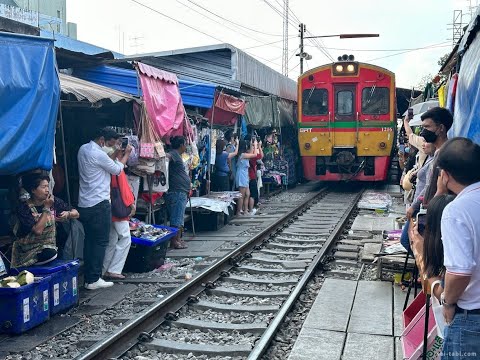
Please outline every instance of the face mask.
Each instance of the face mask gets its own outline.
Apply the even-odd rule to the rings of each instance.
[[[425,129],[424,128],[420,134],[425,140],[428,143],[433,143],[437,140],[438,136],[435,132]]]
[[[109,147],[106,146],[102,147],[102,149],[106,154],[110,156],[115,150],[113,147]]]

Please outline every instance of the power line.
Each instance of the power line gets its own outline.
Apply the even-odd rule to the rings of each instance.
[[[278,43],[283,42],[283,38],[282,40],[278,40],[273,42],[267,43],[261,45],[257,45],[244,48],[244,50],[256,48],[271,45],[269,44],[274,44]],[[292,36],[288,38],[290,40],[298,37],[296,36]]]
[[[349,51],[370,52],[386,52],[393,51],[391,52],[400,51],[405,51],[416,50],[426,48],[424,47],[413,48],[395,49],[355,49],[341,48],[337,48],[325,47],[325,49],[334,50]],[[443,45],[449,42],[445,41],[437,44],[427,45],[433,47],[440,45]],[[304,45],[307,46],[314,46],[312,45]]]
[[[219,15],[212,11],[197,3],[192,0],[186,0],[189,2],[202,9],[223,20],[233,24],[239,27],[247,29],[247,30],[266,35],[270,36],[281,37],[284,35],[277,34],[273,34],[257,30],[243,25],[226,18],[220,15]]]
[[[220,25],[225,27],[230,30],[234,31],[243,36],[254,40],[260,43],[265,44],[265,42],[254,37],[244,33],[237,29],[231,27],[214,19],[199,11],[178,0],[176,0],[176,2],[199,14],[204,17]],[[281,47],[275,46],[273,46],[279,48]],[[188,0],[186,0],[190,2],[192,1]]]
[[[173,21],[183,25],[193,30],[205,35],[218,41],[222,43],[226,43],[225,41],[196,28],[185,23],[172,17],[161,12],[155,9],[136,0],[129,0],[156,13]],[[278,64],[265,58],[261,57],[257,55],[254,55],[246,51],[243,51],[247,54],[254,58],[256,57],[263,60],[273,64],[277,66],[282,66]]]
[[[391,57],[407,53],[415,51],[428,49],[435,48],[451,47],[451,45],[443,45],[441,46],[429,46],[421,48],[419,48],[411,50],[404,51],[393,54],[372,59],[366,60],[366,62],[371,62],[373,61]]]
[[[285,20],[285,18],[282,12],[279,10],[273,5],[266,0],[263,0],[263,2],[267,4],[270,8],[282,18],[282,20]],[[288,22],[290,25],[296,29],[298,25],[298,24],[289,19]]]

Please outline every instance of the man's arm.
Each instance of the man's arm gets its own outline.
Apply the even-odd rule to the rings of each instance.
[[[413,131],[410,126],[409,123],[408,114],[406,117],[405,115],[404,122],[404,126],[407,137],[410,137],[411,134],[413,134]]]
[[[94,155],[96,156],[95,160],[99,167],[100,167],[107,172],[112,175],[119,175],[123,169],[125,165],[121,162],[112,160],[106,153],[102,152],[98,152]]]

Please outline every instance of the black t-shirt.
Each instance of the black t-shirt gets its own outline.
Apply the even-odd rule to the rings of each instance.
[[[17,232],[17,237],[21,238],[27,236],[31,232],[33,227],[36,223],[29,206],[28,202],[22,202],[19,206],[17,212],[17,216],[20,225]],[[54,210],[57,215],[64,211],[69,211],[72,209],[65,202],[57,197],[54,197],[54,204],[52,210]],[[36,209],[38,213],[42,213],[43,205],[41,206],[37,206]]]
[[[168,154],[172,155],[169,161],[169,191],[179,191],[188,193],[190,190],[190,179],[185,169],[184,163],[181,156],[178,151],[173,150]]]

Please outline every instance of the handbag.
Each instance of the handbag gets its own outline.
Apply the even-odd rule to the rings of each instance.
[[[111,208],[112,214],[114,217],[121,218],[125,218],[129,216],[131,212],[131,208],[125,205],[122,199],[119,187],[112,187],[111,190]],[[117,177],[117,185],[118,183],[118,175]]]
[[[131,152],[127,161],[127,165],[130,167],[136,166],[138,164],[139,156],[139,140],[137,135],[132,134],[127,136],[129,145],[133,146],[132,147],[132,152]]]
[[[131,171],[137,175],[140,176],[150,175],[154,173],[155,171],[155,160],[151,159],[147,159],[140,157],[137,166],[131,168]]]
[[[140,121],[140,126],[139,124],[140,130],[139,132],[140,136],[140,148],[139,157],[147,159],[155,159],[155,140],[152,135],[152,131],[150,122],[145,108],[145,103],[142,106],[142,111]]]
[[[441,280],[437,280],[432,283],[431,288],[431,304],[436,324],[437,324],[437,336],[441,337],[442,339],[444,338],[445,320],[443,314],[443,305],[441,305],[439,301],[435,295],[434,294],[434,290],[435,286],[441,284]]]

